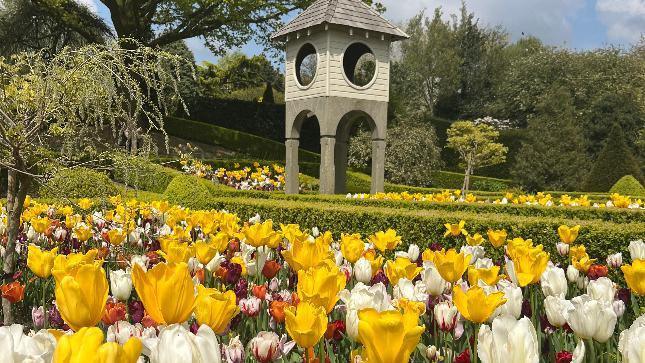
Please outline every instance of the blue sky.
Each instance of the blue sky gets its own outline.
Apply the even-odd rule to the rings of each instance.
[[[520,37],[522,33],[536,36],[548,44],[577,49],[591,49],[613,44],[628,46],[636,42],[645,32],[645,0],[466,0],[467,6],[479,18],[481,23],[489,25],[501,25],[507,29],[513,39]],[[453,13],[457,13],[461,5],[461,0],[380,0],[387,8],[385,16],[396,24],[403,24],[409,18],[424,9],[431,13],[436,6],[441,6],[446,16]],[[198,38],[194,38],[186,42],[193,51],[198,62],[205,60],[215,61],[216,59]],[[98,0],[76,0],[88,5],[101,16],[110,19],[107,10]],[[247,54],[258,54],[263,50],[255,44],[248,44],[240,49]],[[290,14],[288,20],[297,14]]]

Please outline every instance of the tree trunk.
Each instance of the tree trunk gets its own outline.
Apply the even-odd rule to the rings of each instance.
[[[8,170],[8,177],[7,204],[7,243],[5,255],[3,262],[3,283],[10,282],[15,271],[16,259],[16,245],[20,228],[20,220],[28,190],[31,183],[31,176],[26,175],[14,170]],[[2,298],[3,322],[5,326],[10,325],[14,322],[10,300]]]
[[[470,162],[469,162],[465,170],[464,182],[463,183],[461,191],[461,198],[465,198],[469,190],[470,176],[472,172],[472,166]]]

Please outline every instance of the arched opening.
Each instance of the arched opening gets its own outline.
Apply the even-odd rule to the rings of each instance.
[[[317,73],[318,63],[318,56],[315,47],[310,43],[305,43],[298,52],[295,64],[295,74],[299,87],[309,87],[313,82]]]
[[[362,157],[364,162],[357,166],[358,171],[371,175],[372,166],[372,162],[371,158],[373,145],[372,141],[376,132],[376,125],[373,119],[367,113],[360,111],[352,111],[343,116],[338,125],[336,133],[336,140],[334,152],[335,178],[335,194],[344,194],[350,192],[368,192],[371,190],[356,190],[347,188],[347,173],[350,166],[349,154],[350,140],[355,137],[352,142],[365,143]]]
[[[291,164],[291,168],[286,164],[288,175],[290,169],[293,174],[298,175],[291,190],[302,188],[302,191],[310,191],[314,189],[315,185],[313,178],[319,178],[319,164],[311,160],[302,160],[298,156],[298,149],[305,150],[320,154],[320,127],[318,119],[312,111],[304,110],[297,115],[294,121],[291,132],[291,137],[287,139],[287,164]],[[289,146],[297,148],[290,152]]]
[[[343,71],[348,82],[354,86],[359,88],[368,87],[376,77],[377,65],[375,55],[369,47],[363,43],[357,42],[348,46],[343,55]]]

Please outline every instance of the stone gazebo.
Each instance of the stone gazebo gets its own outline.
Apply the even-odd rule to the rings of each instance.
[[[303,122],[314,115],[319,122],[321,150],[320,179],[320,194],[344,193],[347,164],[347,143],[352,125],[359,120],[366,120],[372,132],[372,176],[371,193],[384,191],[384,167],[389,89],[390,43],[409,37],[405,33],[385,19],[360,0],[318,0],[282,29],[273,35],[271,39],[286,42],[285,100],[286,104],[286,193],[298,194],[299,186],[298,148],[300,132]]]

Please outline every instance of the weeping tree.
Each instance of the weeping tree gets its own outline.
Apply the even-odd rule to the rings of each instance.
[[[140,46],[135,50],[124,49],[115,43],[106,45],[91,45],[75,49],[65,48],[49,59],[38,53],[20,53],[8,59],[0,57],[0,165],[8,170],[8,184],[6,209],[7,217],[7,240],[6,251],[2,264],[4,282],[12,277],[16,263],[16,245],[24,202],[31,185],[44,176],[38,174],[39,167],[47,163],[56,162],[48,155],[61,155],[51,152],[52,140],[86,134],[90,131],[97,133],[105,128],[112,131],[114,141],[125,140],[125,144],[134,152],[138,151],[137,141],[153,130],[164,132],[164,117],[183,103],[178,86],[182,58],[169,53]],[[2,300],[4,324],[12,324],[11,304],[7,299]]]

